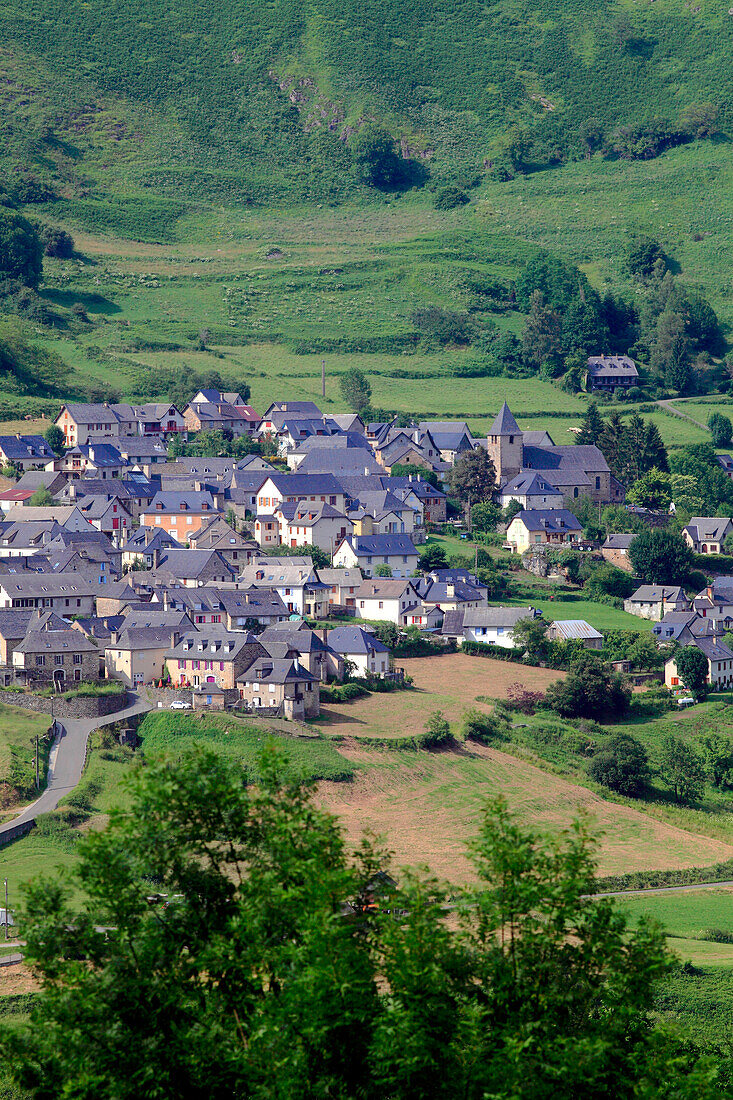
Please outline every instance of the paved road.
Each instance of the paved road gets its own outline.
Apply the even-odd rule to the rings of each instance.
[[[133,702],[126,708],[104,717],[91,719],[67,719],[51,747],[47,787],[36,801],[23,809],[16,817],[0,827],[0,836],[21,824],[35,820],[36,816],[54,809],[62,798],[76,787],[81,777],[89,734],[98,728],[150,710],[151,705],[130,692]]]
[[[707,426],[686,413],[675,407],[670,399],[661,399],[655,402],[655,403],[664,408],[665,408],[675,415],[688,420],[704,430],[707,430]]]
[[[594,895],[589,895],[597,898],[612,897],[623,897],[631,895],[647,895],[651,894],[685,892],[718,887],[733,887],[733,881],[729,880],[720,881],[704,882],[694,884],[670,886],[666,887],[629,889],[621,891],[598,893]]]

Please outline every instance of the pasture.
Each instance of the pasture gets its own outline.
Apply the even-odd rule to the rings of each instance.
[[[519,681],[533,690],[543,690],[551,683],[563,677],[564,673],[456,653],[424,658],[396,659],[394,663],[414,679],[413,690],[365,696],[344,704],[329,703],[322,708],[322,727],[328,736],[389,738],[420,735],[432,712],[440,710],[450,722],[458,722],[465,711],[473,707],[488,713],[491,706],[475,701],[478,696],[505,697],[508,686]]]

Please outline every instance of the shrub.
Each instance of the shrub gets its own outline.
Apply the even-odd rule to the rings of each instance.
[[[648,757],[643,745],[630,735],[620,734],[608,739],[593,757],[588,767],[588,774],[594,781],[624,795],[636,795],[645,787],[649,776]]]
[[[565,679],[549,686],[546,697],[548,705],[565,718],[587,717],[602,721],[612,721],[622,716],[628,710],[632,690],[623,678],[590,654],[583,654],[573,665]]]
[[[466,712],[462,721],[461,732],[464,739],[484,744],[490,744],[506,739],[508,727],[507,721],[496,715],[487,715],[473,709]]]
[[[538,708],[542,707],[545,701],[545,695],[541,692],[533,691],[527,688],[520,682],[514,682],[507,688],[507,705],[525,715],[533,715]]]
[[[71,258],[74,252],[75,242],[71,235],[60,229],[50,226],[44,226],[40,232],[40,238],[47,256],[63,259]]]
[[[436,210],[447,211],[466,204],[469,202],[469,196],[462,190],[458,187],[450,185],[444,188],[436,193],[434,204]]]
[[[424,734],[421,740],[422,746],[426,748],[433,748],[442,746],[452,741],[453,739],[449,723],[441,711],[435,711],[430,716],[426,724]]]

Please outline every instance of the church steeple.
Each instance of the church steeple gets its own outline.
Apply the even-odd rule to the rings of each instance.
[[[502,483],[518,474],[523,466],[523,435],[514,417],[505,401],[489,429],[487,437],[487,451],[496,469],[498,482]]]

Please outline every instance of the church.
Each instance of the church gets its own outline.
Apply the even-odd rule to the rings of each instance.
[[[623,486],[613,475],[600,449],[594,445],[556,445],[547,431],[532,431],[522,432],[505,401],[487,434],[487,451],[495,467],[502,502],[513,498],[522,501],[529,483],[537,486],[538,480],[563,498],[564,506],[572,509],[572,502],[585,495],[602,504],[623,503],[625,494]]]

